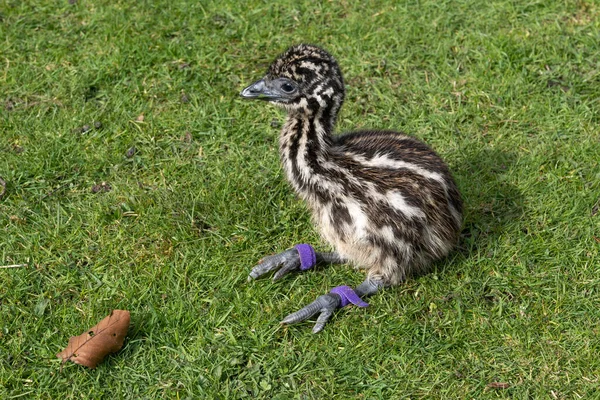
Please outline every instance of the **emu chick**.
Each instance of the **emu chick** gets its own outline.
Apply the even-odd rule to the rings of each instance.
[[[462,203],[460,194],[446,164],[432,149],[415,138],[393,131],[359,131],[338,135],[333,134],[336,118],[345,96],[343,78],[336,60],[324,50],[316,46],[301,44],[290,48],[272,63],[265,77],[242,91],[242,97],[266,100],[285,109],[288,115],[279,137],[279,151],[286,176],[295,191],[306,203],[323,238],[336,250],[332,253],[316,253],[316,260],[330,263],[349,262],[367,271],[367,279],[353,291],[360,297],[371,295],[381,288],[401,283],[409,275],[426,272],[432,261],[445,257],[457,242],[462,222]],[[329,317],[344,301],[337,293],[331,293],[320,297],[308,306],[284,319],[284,323],[298,322],[320,312],[314,331],[321,330]],[[300,250],[290,249],[283,253],[265,258],[252,271],[249,277],[254,278],[274,270],[276,280],[291,270],[300,269]]]

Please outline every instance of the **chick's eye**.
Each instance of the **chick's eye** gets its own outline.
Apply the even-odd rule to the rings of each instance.
[[[295,88],[292,84],[288,83],[283,83],[281,86],[281,88],[284,92],[289,93],[293,92],[295,89]]]

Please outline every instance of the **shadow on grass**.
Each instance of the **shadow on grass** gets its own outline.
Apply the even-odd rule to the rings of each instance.
[[[477,256],[494,257],[491,248],[510,225],[523,218],[525,210],[523,195],[511,181],[517,157],[515,153],[496,149],[485,148],[466,153],[462,159],[454,163],[453,170],[455,179],[463,196],[464,208],[464,221],[460,239],[456,250],[449,257],[462,256],[466,260]],[[457,264],[448,262],[448,258],[435,263],[434,268],[440,271],[452,270]]]
[[[489,246],[506,230],[507,226],[523,217],[525,210],[523,195],[510,180],[517,157],[515,153],[492,149],[484,149],[465,159],[457,172],[460,176],[459,186],[461,187],[465,203],[465,218],[460,245],[461,252],[468,251],[467,255],[471,254]]]

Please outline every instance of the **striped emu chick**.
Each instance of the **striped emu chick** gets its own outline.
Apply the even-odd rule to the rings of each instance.
[[[322,296],[299,311],[287,316],[281,323],[295,323],[319,314],[313,332],[319,332],[336,309],[350,302],[363,306],[367,305],[361,300],[382,288],[403,282],[407,276],[426,272],[431,262],[447,255],[456,243],[460,232],[462,216],[461,196],[446,165],[436,153],[422,142],[400,133],[391,131],[360,131],[333,136],[336,118],[344,99],[344,83],[338,64],[332,56],[317,46],[301,44],[290,48],[272,63],[265,77],[244,89],[241,95],[246,98],[266,100],[285,109],[288,115],[279,138],[280,154],[285,173],[293,188],[309,207],[322,236],[334,248],[334,252],[314,252],[310,246],[302,245],[265,258],[250,272],[250,280],[275,270],[274,280],[291,271],[307,269],[303,259],[313,257],[313,263],[350,263],[367,271],[366,280],[354,289],[347,287]]]

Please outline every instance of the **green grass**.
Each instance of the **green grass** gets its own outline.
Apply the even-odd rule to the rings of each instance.
[[[276,398],[283,399],[358,398],[555,399],[599,398],[600,358],[600,4],[593,1],[432,0],[395,2],[197,1],[0,1],[0,176],[8,183],[0,203],[0,265],[28,263],[28,268],[0,269],[0,398]],[[402,129],[428,142],[449,162],[466,202],[465,230],[460,248],[431,273],[373,297],[369,309],[347,308],[338,312],[320,335],[310,334],[311,323],[282,327],[277,322],[335,285],[361,283],[364,274],[340,266],[292,275],[274,284],[268,279],[246,283],[248,271],[260,257],[304,241],[320,243],[306,210],[283,180],[277,153],[277,125],[284,117],[275,107],[239,100],[241,87],[262,75],[270,61],[289,45],[302,41],[322,44],[336,56],[346,76],[348,95],[338,128],[372,127]],[[61,371],[56,355],[69,340],[116,308],[131,310],[132,323],[125,347],[92,371],[70,363]],[[112,190],[92,193],[92,187],[106,181]],[[487,387],[491,382],[510,383],[508,390]]]

